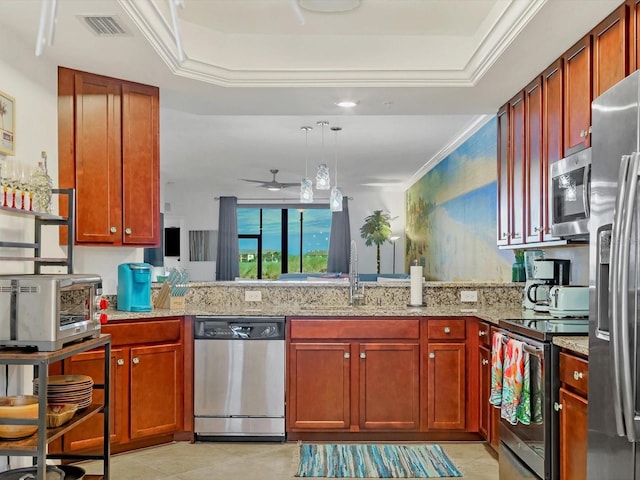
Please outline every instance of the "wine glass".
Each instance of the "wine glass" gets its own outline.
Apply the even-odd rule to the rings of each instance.
[[[33,197],[32,178],[33,168],[31,164],[27,163],[22,163],[20,170],[19,181],[19,185],[21,192],[21,210],[27,210],[32,211],[32,201]]]

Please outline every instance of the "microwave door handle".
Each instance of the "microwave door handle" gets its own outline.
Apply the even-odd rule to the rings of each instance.
[[[631,354],[629,322],[629,266],[632,230],[632,221],[635,210],[638,182],[638,164],[640,156],[635,152],[630,160],[627,178],[628,185],[624,201],[619,252],[618,276],[619,280],[619,313],[618,317],[619,323],[619,345],[618,354],[620,370],[620,380],[624,421],[628,440],[634,442],[638,440],[638,433],[635,429],[639,419],[635,416],[635,404],[631,362],[635,362],[635,353]]]
[[[590,196],[590,186],[591,168],[591,164],[587,164],[584,169],[583,176],[583,204],[586,217],[589,218],[590,214],[590,204],[589,200]]]
[[[618,186],[614,214],[610,252],[609,294],[610,342],[610,355],[611,377],[613,385],[613,407],[616,426],[616,431],[619,436],[627,436],[623,418],[623,414],[620,375],[621,370],[620,363],[620,349],[619,284],[620,261],[619,256],[623,214],[624,200],[626,196],[630,159],[630,155],[623,155],[620,164],[618,178]],[[603,291],[597,294],[602,295]]]

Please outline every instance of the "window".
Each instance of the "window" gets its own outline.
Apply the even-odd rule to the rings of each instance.
[[[240,277],[258,279],[277,279],[281,273],[305,272],[312,273],[326,273],[331,221],[331,211],[326,208],[299,209],[295,208],[238,208],[238,228]]]

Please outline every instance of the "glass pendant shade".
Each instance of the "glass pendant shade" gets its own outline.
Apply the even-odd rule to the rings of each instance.
[[[300,197],[300,203],[313,203],[313,190],[312,185],[313,187],[312,181],[308,178],[303,178],[301,182]]]
[[[333,212],[341,212],[342,210],[343,196],[341,191],[336,185],[331,189],[330,202],[330,210]]]
[[[316,188],[319,190],[330,190],[330,176],[329,169],[327,165],[323,163],[319,165],[316,177]]]

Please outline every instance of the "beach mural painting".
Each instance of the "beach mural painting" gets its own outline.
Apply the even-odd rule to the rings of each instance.
[[[446,281],[509,281],[511,277],[511,265],[513,261],[513,252],[509,250],[499,250],[496,244],[497,152],[497,124],[495,116],[407,190],[406,217],[405,272],[414,259],[424,266],[424,275],[427,280]]]

